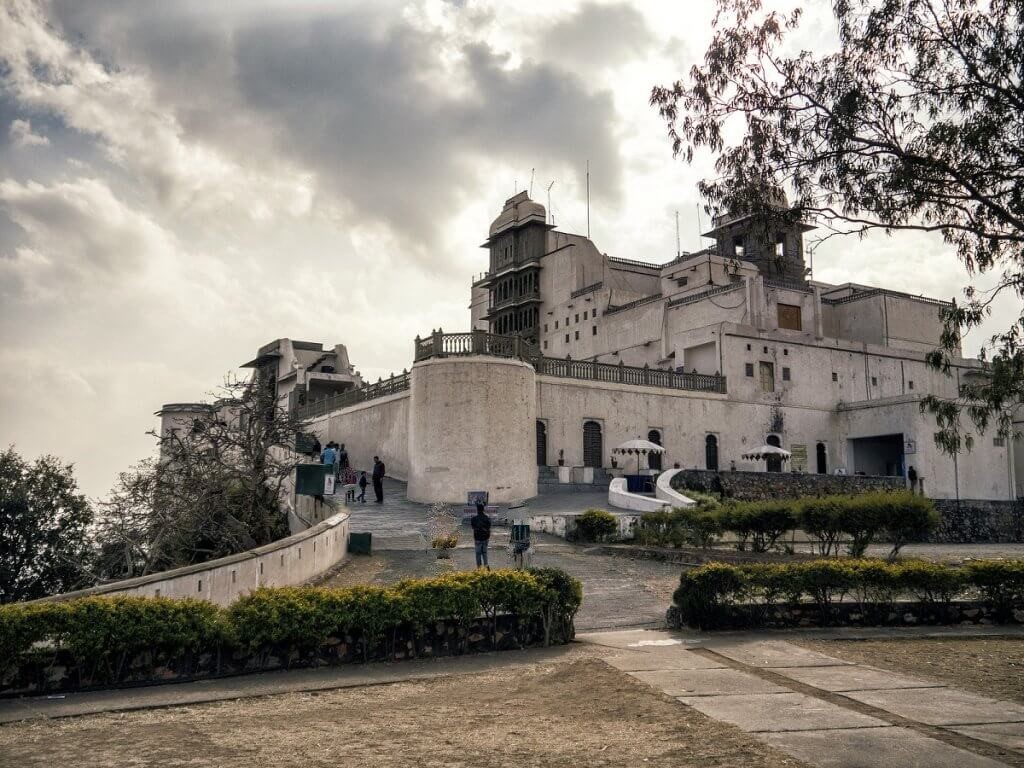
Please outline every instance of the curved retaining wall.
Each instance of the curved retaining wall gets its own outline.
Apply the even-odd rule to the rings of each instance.
[[[408,497],[413,501],[465,503],[467,490],[489,490],[491,503],[504,503],[531,498],[537,495],[536,436],[536,376],[532,366],[520,360],[478,356],[429,359],[412,367],[409,428],[409,456],[413,457],[408,478]]]
[[[257,588],[298,585],[324,573],[347,556],[349,525],[349,513],[341,512],[304,531],[256,549],[203,563],[44,598],[38,602],[93,596],[131,595],[136,596],[204,599],[224,607]]]

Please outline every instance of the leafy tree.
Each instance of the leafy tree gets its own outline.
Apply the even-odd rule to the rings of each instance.
[[[1021,33],[1023,5],[1007,0],[833,0],[839,45],[832,51],[791,53],[786,36],[798,27],[802,12],[763,12],[760,0],[719,0],[713,36],[702,65],[693,67],[688,78],[652,90],[651,101],[666,121],[675,152],[690,161],[699,147],[717,153],[717,176],[699,185],[712,210],[728,212],[763,212],[772,228],[802,218],[813,219],[832,234],[864,234],[873,230],[936,232],[952,245],[969,271],[1001,274],[993,290],[966,288],[964,300],[943,311],[944,334],[928,362],[946,372],[959,352],[961,330],[977,327],[988,315],[994,298],[1005,291],[1024,298],[1024,37]],[[990,338],[981,353],[990,374],[985,381],[962,387],[956,399],[929,398],[922,404],[937,416],[939,446],[952,453],[971,444],[961,437],[961,415],[965,412],[981,431],[994,423],[1002,435],[1010,434],[1012,410],[1024,397],[1024,314],[1007,329]],[[792,210],[777,210],[779,188],[796,193]]]
[[[87,531],[92,518],[92,511],[86,497],[78,492],[72,465],[62,463],[54,456],[43,456],[29,463],[10,447],[0,454],[0,603],[33,599],[83,586],[90,580],[87,575],[90,553]]]

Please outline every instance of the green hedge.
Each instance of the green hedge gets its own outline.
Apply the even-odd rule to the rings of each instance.
[[[75,664],[90,670],[90,676],[117,681],[123,665],[135,655],[143,652],[164,658],[180,658],[188,654],[229,653],[265,660],[270,654],[280,657],[317,651],[335,638],[349,636],[360,646],[363,658],[389,635],[399,630],[414,635],[441,622],[454,621],[463,626],[481,617],[490,618],[495,629],[497,616],[510,616],[514,625],[525,633],[543,625],[544,644],[571,640],[572,620],[582,600],[581,583],[556,569],[459,572],[429,579],[403,581],[389,587],[359,586],[344,589],[307,587],[259,589],[225,608],[194,599],[126,597],[91,597],[62,602],[0,606],[0,677],[30,657],[68,653]]]
[[[890,609],[899,600],[911,600],[938,607],[949,606],[955,599],[980,599],[993,608],[998,621],[1012,620],[1014,609],[1024,608],[1024,561],[974,561],[962,567],[951,566],[916,560],[893,562],[875,559],[845,559],[841,560],[819,560],[788,564],[736,564],[712,563],[683,573],[674,595],[674,605],[681,623],[704,629],[736,625],[742,618],[748,626],[762,623],[775,606],[811,604],[819,610],[823,624],[827,623],[835,605],[844,600],[856,602],[864,612]],[[741,618],[736,609],[746,606]]]
[[[613,538],[618,532],[618,522],[616,516],[607,511],[598,509],[589,509],[577,517],[575,521],[575,535],[578,540],[588,542],[599,542]]]
[[[894,557],[907,542],[923,538],[937,527],[939,518],[933,503],[929,499],[903,491],[889,492],[882,491],[850,496],[831,496],[752,502],[727,501],[721,504],[705,497],[692,507],[643,514],[637,533],[637,541],[641,544],[708,547],[725,532],[735,535],[737,549],[764,552],[781,546],[787,534],[799,528],[817,542],[820,555],[838,554],[840,542],[846,541],[848,554],[860,558],[872,542],[883,538],[893,545],[890,557]]]

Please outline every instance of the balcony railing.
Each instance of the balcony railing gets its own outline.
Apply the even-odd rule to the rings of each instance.
[[[517,305],[517,304],[540,300],[540,292],[538,288],[537,290],[528,291],[517,295],[510,296],[495,302],[489,306],[489,311],[494,311],[506,307]]]
[[[574,299],[599,290],[603,285],[603,280],[572,292],[570,297]]]
[[[389,378],[332,396],[309,402],[296,408],[296,416],[301,419],[317,418],[333,411],[363,402],[408,390],[410,386],[410,373],[404,372],[399,375],[393,375]]]

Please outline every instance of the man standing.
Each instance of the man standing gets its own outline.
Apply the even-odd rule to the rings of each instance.
[[[338,453],[338,458],[339,470],[343,471],[349,468],[349,456],[344,444],[341,444]]]
[[[374,456],[374,464],[372,472],[372,481],[377,504],[383,503],[383,480],[385,473],[385,466],[378,456]]]
[[[474,535],[475,557],[477,568],[483,567],[490,571],[488,560],[488,546],[491,530],[491,521],[485,511],[485,505],[480,501],[476,501],[476,513],[471,520],[471,525]]]
[[[907,478],[909,482],[911,493],[916,493],[917,487],[917,480],[918,478],[917,473],[913,466],[909,466],[907,473]]]

